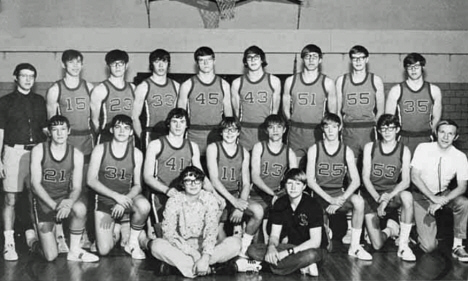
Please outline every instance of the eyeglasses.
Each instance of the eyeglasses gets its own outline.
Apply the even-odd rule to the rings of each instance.
[[[249,55],[251,56],[247,56],[246,60],[249,61],[255,62],[256,61],[260,60],[260,56],[258,55]]]
[[[35,79],[35,75],[20,74],[18,76],[21,78],[25,79],[27,78],[31,79]]]
[[[319,60],[320,58],[320,56],[318,55],[312,55],[308,54],[304,56],[303,59],[306,60]]]
[[[362,56],[358,57],[353,57],[350,59],[354,62],[360,62],[364,61],[367,57],[365,56]]]
[[[184,185],[201,185],[202,181],[197,179],[193,180],[189,179],[184,179],[183,181]]]
[[[421,64],[420,66],[419,62],[416,64],[410,65],[405,68],[408,70],[417,70],[421,69]]]
[[[225,128],[224,130],[223,128],[223,133],[237,133],[239,130],[236,128]]]
[[[379,130],[382,132],[393,132],[397,129],[396,128],[395,126],[391,126],[387,127],[381,127]]]
[[[123,61],[118,61],[114,62],[110,64],[109,63],[110,67],[116,68],[117,67],[121,67],[125,66],[126,63]]]

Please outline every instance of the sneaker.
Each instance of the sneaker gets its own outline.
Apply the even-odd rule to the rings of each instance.
[[[453,249],[452,250],[452,256],[462,262],[468,262],[468,253],[465,251],[464,246],[458,246]]]
[[[366,260],[368,261],[372,260],[372,256],[360,245],[356,247],[350,247],[348,253],[349,256],[355,257],[362,260]]]
[[[69,252],[67,255],[67,260],[69,261],[88,262],[95,262],[99,261],[99,257],[86,251],[82,249],[79,250],[79,251],[75,253],[73,252]]]
[[[18,255],[15,248],[15,244],[6,244],[4,247],[4,259],[7,261],[14,261],[18,260]]]
[[[124,249],[127,253],[131,255],[132,259],[136,259],[141,260],[146,259],[146,255],[145,254],[138,245],[133,245],[127,244],[124,248]]]
[[[390,237],[397,237],[399,234],[399,224],[395,221],[391,219],[388,219],[387,222],[386,226],[390,231]]]
[[[409,261],[411,262],[416,261],[416,257],[411,249],[407,246],[398,249],[397,255],[400,259],[401,257],[403,261]]]
[[[69,253],[69,247],[67,246],[65,238],[62,236],[58,236],[56,240],[57,240],[57,245],[59,254],[60,253]]]
[[[257,272],[261,270],[262,269],[261,262],[259,261],[254,260],[250,259],[240,258],[237,260],[236,260],[235,264],[237,268],[237,272]]]
[[[352,229],[348,228],[346,233],[344,237],[342,239],[342,243],[345,244],[351,244],[351,230]]]
[[[319,275],[318,272],[317,264],[315,263],[312,264],[304,268],[301,268],[300,270],[301,274],[306,275],[314,276],[315,277]]]
[[[210,266],[210,270],[212,274],[219,275],[233,275],[237,272],[237,268],[235,263],[231,261],[228,261],[228,262],[213,264],[215,265]]]

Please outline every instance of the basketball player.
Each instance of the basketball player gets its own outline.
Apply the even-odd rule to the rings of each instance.
[[[130,214],[130,223],[131,227],[129,240],[124,249],[135,259],[145,259],[145,255],[138,244],[138,237],[146,222],[150,208],[149,202],[140,194],[142,190],[140,180],[143,157],[141,151],[134,147],[130,140],[133,133],[132,119],[125,115],[116,115],[112,120],[110,128],[113,137],[111,141],[97,145],[92,152],[90,166],[88,172],[88,185],[95,190],[97,194],[96,199],[95,222],[97,247],[100,255],[106,255],[111,251],[115,244],[113,237],[114,224],[126,214]]]
[[[31,152],[31,178],[32,188],[35,194],[33,204],[37,230],[39,234],[42,252],[47,261],[52,261],[56,259],[59,253],[54,233],[55,223],[70,219],[70,250],[67,255],[67,260],[87,262],[96,262],[100,258],[80,248],[80,240],[85,228],[86,218],[86,207],[84,203],[78,200],[82,189],[83,153],[72,145],[67,143],[68,135],[71,131],[68,119],[60,115],[55,115],[49,120],[48,129],[52,140],[36,145]]]
[[[388,238],[398,235],[398,224],[392,219],[388,217],[387,226],[383,231],[380,228],[380,218],[386,217],[387,213],[394,212],[401,207],[401,224],[399,247],[397,255],[405,261],[415,261],[416,257],[408,246],[409,237],[412,225],[413,217],[413,195],[407,190],[410,184],[410,166],[411,154],[408,148],[398,141],[397,137],[400,130],[400,125],[397,115],[382,114],[377,123],[377,129],[383,140],[369,143],[364,147],[362,180],[367,191],[362,193],[366,202],[365,215],[365,220],[370,240],[374,248],[378,250],[383,247],[384,243]]]
[[[101,143],[112,140],[113,138],[110,132],[110,122],[117,114],[123,114],[131,116],[134,99],[134,90],[135,86],[131,83],[125,81],[125,74],[128,67],[129,57],[127,52],[118,49],[110,51],[106,54],[105,59],[107,65],[109,69],[109,78],[96,86],[91,93],[90,103],[92,124],[96,133],[99,133],[98,142]]]
[[[263,208],[257,203],[249,199],[251,185],[250,180],[250,156],[246,149],[237,143],[241,129],[240,124],[235,117],[224,117],[220,124],[221,133],[223,140],[209,145],[207,149],[207,164],[211,182],[219,194],[221,194],[228,202],[227,207],[224,211],[221,220],[221,226],[226,222],[230,222],[234,224],[242,224],[244,216],[249,216],[242,239],[242,249],[240,255],[246,257],[246,252],[251,243],[253,238],[260,226],[263,218]],[[224,228],[220,227],[222,231],[225,237],[223,229]]]
[[[436,126],[441,117],[442,109],[442,100],[441,91],[439,87],[424,80],[424,67],[426,63],[426,59],[419,53],[411,53],[405,57],[403,64],[407,77],[406,81],[392,87],[387,97],[386,106],[386,113],[391,114],[396,114],[397,107],[400,117],[402,129],[400,134],[402,143],[408,147],[413,154],[419,143],[432,141],[431,136],[433,132],[436,136]]]
[[[200,154],[203,158],[206,153],[206,148],[208,144],[220,140],[220,136],[217,133],[217,128],[223,116],[232,116],[231,97],[229,85],[225,80],[215,74],[215,54],[211,48],[204,46],[197,49],[194,54],[194,58],[198,68],[198,73],[186,81],[181,85],[178,103],[178,107],[188,110],[191,126],[188,132],[188,139],[196,143],[200,150]]]
[[[232,103],[235,114],[241,122],[242,129],[240,137],[240,144],[250,152],[256,142],[267,141],[268,137],[264,130],[260,127],[268,116],[274,114],[278,114],[280,105],[281,96],[281,83],[278,77],[266,72],[265,68],[268,64],[266,60],[266,56],[263,50],[256,46],[251,46],[244,51],[243,64],[247,70],[246,74],[234,80],[231,87],[232,97]]]
[[[337,113],[342,115],[343,125],[343,140],[346,145],[353,150],[354,155],[358,161],[358,166],[361,167],[362,152],[365,144],[375,140],[374,127],[379,117],[384,113],[385,103],[384,89],[382,79],[378,76],[372,73],[368,72],[367,65],[369,61],[369,52],[364,46],[356,45],[350,49],[349,54],[352,68],[352,72],[339,77],[336,82],[338,110]]]
[[[341,121],[338,115],[330,113],[323,118],[321,125],[323,131],[324,139],[316,143],[308,151],[307,160],[307,178],[308,184],[316,194],[319,202],[328,215],[332,215],[338,212],[347,212],[352,209],[352,215],[351,244],[347,254],[362,260],[372,260],[372,256],[360,245],[360,240],[364,216],[364,199],[359,195],[354,193],[360,184],[360,177],[356,165],[353,151],[340,141],[339,134],[341,130]],[[350,180],[347,188],[344,187],[344,178],[348,172]]]
[[[288,142],[298,158],[298,162],[300,166],[301,160],[307,153],[308,148],[321,139],[321,132],[319,125],[326,111],[336,114],[336,89],[332,79],[321,73],[320,68],[323,56],[321,49],[317,45],[309,44],[302,49],[301,54],[303,65],[303,71],[287,78],[285,82],[283,98],[283,111],[286,118],[291,121],[288,136]]]
[[[284,119],[278,115],[269,115],[265,121],[265,125],[269,140],[260,142],[255,144],[252,151],[251,170],[251,175],[253,184],[253,188],[251,192],[251,199],[261,205],[264,210],[264,217],[268,216],[267,212],[273,201],[285,193],[281,191],[281,181],[287,169],[297,168],[296,155],[290,147],[281,141],[286,130],[286,124]]]
[[[141,139],[146,149],[149,142],[167,134],[167,128],[164,121],[169,111],[176,106],[178,92],[180,87],[179,83],[167,77],[168,70],[170,67],[171,59],[170,54],[165,50],[161,49],[157,49],[149,54],[149,65],[152,75],[136,87],[134,104],[132,112],[132,117],[134,124],[134,129],[137,136]],[[144,108],[146,115],[146,122],[141,125],[140,116]]]

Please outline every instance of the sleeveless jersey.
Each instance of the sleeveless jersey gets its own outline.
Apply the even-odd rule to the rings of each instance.
[[[44,188],[50,197],[55,200],[66,196],[69,194],[72,183],[72,179],[74,164],[74,147],[68,143],[65,154],[61,160],[55,159],[50,150],[50,142],[42,142],[43,153],[43,157],[41,162],[42,166],[42,176],[41,183]]]
[[[372,153],[371,170],[370,179],[372,183],[377,191],[381,191],[392,190],[398,182],[401,172],[404,147],[402,143],[397,142],[396,147],[389,153],[384,153],[382,150],[382,146],[381,142],[374,142],[372,148]]]
[[[345,74],[343,78],[342,87],[343,100],[342,109],[344,123],[367,123],[371,126],[375,124],[375,112],[374,112],[376,105],[376,88],[374,84],[374,74],[368,73],[366,77],[361,83],[353,83],[351,74]]]
[[[262,148],[263,150],[261,156],[261,168],[260,175],[265,184],[273,190],[279,188],[285,172],[289,167],[289,146],[283,144],[283,146],[278,153],[272,152],[268,146],[268,142],[264,141],[266,142],[262,142]]]
[[[58,110],[60,115],[65,116],[69,120],[72,133],[73,135],[73,131],[77,131],[86,132],[90,133],[90,93],[87,84],[85,80],[80,80],[79,84],[76,88],[72,89],[68,87],[63,79],[56,82],[59,88],[58,101],[59,106]]]
[[[152,127],[161,122],[164,122],[170,110],[176,107],[177,97],[177,93],[174,81],[168,77],[164,85],[160,85],[156,83],[150,78],[149,78],[144,81],[148,86],[148,91],[145,98],[146,122],[145,127]]]
[[[409,88],[406,82],[400,83],[400,97],[398,101],[399,111],[402,128],[402,131],[417,132],[426,132],[430,135],[431,128],[430,124],[433,104],[434,104],[430,87],[430,83],[425,82],[421,88],[415,91]]]
[[[100,182],[110,189],[121,194],[125,194],[129,192],[133,183],[133,174],[135,166],[134,153],[134,147],[129,141],[124,155],[120,158],[115,156],[111,148],[111,142],[103,142],[104,151],[99,170],[98,177]]]
[[[131,116],[133,106],[134,98],[134,92],[132,87],[130,83],[126,82],[124,87],[121,89],[119,89],[112,84],[108,79],[103,82],[107,90],[107,95],[103,102],[103,118],[102,128],[105,128],[112,120],[116,115],[123,114]]]
[[[244,158],[244,153],[242,145],[237,145],[237,149],[233,156],[229,156],[226,151],[222,145],[222,142],[216,142],[217,148],[218,177],[224,186],[228,191],[232,193],[240,191],[242,184],[242,165]]]
[[[300,123],[296,125],[307,124],[320,124],[326,108],[327,98],[327,93],[325,89],[325,80],[326,76],[320,73],[314,82],[308,83],[304,82],[301,72],[294,76],[290,92],[291,98],[291,107],[292,111],[291,116],[291,125],[295,127],[295,123]]]
[[[172,187],[176,187],[174,185],[178,177],[185,167],[192,165],[192,158],[193,154],[192,147],[189,140],[184,139],[183,144],[179,147],[175,147],[171,145],[166,136],[164,136],[159,138],[161,145],[161,150],[157,156],[156,154],[156,162],[158,174],[157,175],[159,179],[166,185]]]
[[[263,123],[266,117],[272,114],[273,106],[273,88],[270,79],[270,74],[266,73],[256,82],[250,81],[247,75],[242,75],[239,90],[240,102],[240,114],[239,118],[241,122],[253,123],[254,124],[259,124]]]
[[[347,146],[341,142],[337,150],[334,154],[329,154],[326,150],[324,143],[321,141],[316,143],[317,152],[316,153],[316,165],[315,169],[316,177],[317,184],[325,190],[327,189],[330,190],[339,189],[343,188],[343,184],[345,177],[347,169],[346,162],[346,154]]]
[[[192,87],[189,92],[188,97],[189,113],[191,124],[191,129],[197,129],[196,126],[216,126],[222,121],[224,93],[222,87],[222,79],[217,75],[210,84],[203,83],[196,75],[191,78],[192,82]]]

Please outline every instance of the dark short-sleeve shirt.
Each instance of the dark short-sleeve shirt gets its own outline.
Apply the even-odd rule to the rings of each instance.
[[[21,144],[36,144],[45,141],[46,137],[42,130],[47,126],[47,117],[46,104],[44,98],[41,96],[32,92],[26,95],[23,94],[16,90],[15,91],[1,98],[0,99],[0,129],[4,129],[4,144],[8,145]]]
[[[289,198],[287,195],[280,197],[275,203],[270,213],[269,218],[271,224],[282,225],[282,229],[280,239],[281,241],[284,237],[288,237],[288,243],[298,245],[310,239],[310,234],[309,230],[317,227],[323,227],[323,211],[317,200],[304,193],[299,204],[295,210],[292,210]],[[326,246],[326,240],[323,235],[324,233],[322,228],[322,247]]]

